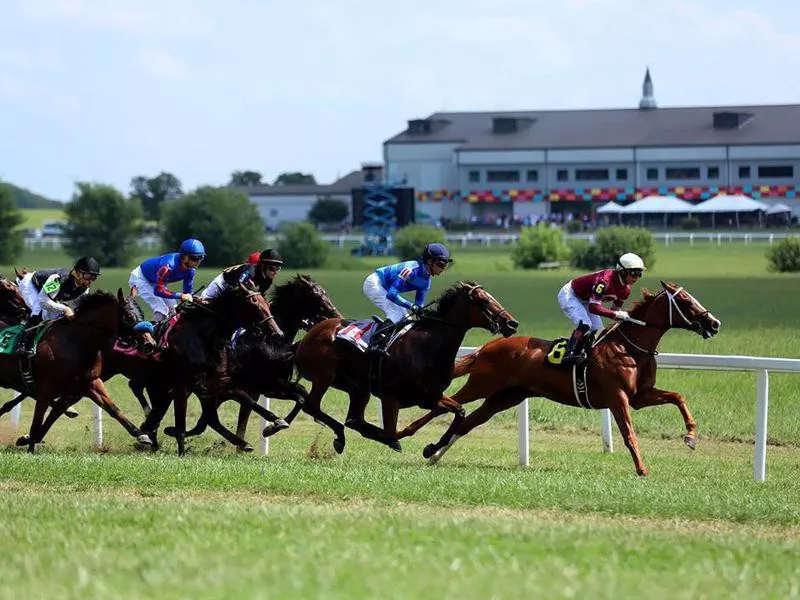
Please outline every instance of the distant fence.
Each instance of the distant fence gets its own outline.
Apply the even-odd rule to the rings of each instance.
[[[771,246],[776,239],[781,239],[793,234],[782,232],[728,232],[724,233],[714,232],[652,232],[654,239],[668,245],[675,242],[683,242],[692,245],[696,242],[708,242],[717,244],[739,242],[749,245],[756,241],[767,241]],[[446,235],[447,241],[465,247],[471,245],[477,245],[486,246],[516,244],[519,238],[518,234],[460,233],[450,233]],[[325,234],[321,238],[341,248],[348,244],[360,244],[365,236],[352,234],[342,235]],[[567,239],[582,239],[593,241],[594,237],[593,233],[566,234]],[[276,239],[274,234],[267,239]]]

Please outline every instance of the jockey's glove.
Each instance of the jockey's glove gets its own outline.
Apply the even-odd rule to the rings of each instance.
[[[625,321],[629,319],[630,317],[629,313],[623,310],[619,310],[614,312],[614,318],[619,321]]]

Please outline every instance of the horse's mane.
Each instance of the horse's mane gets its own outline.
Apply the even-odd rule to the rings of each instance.
[[[294,278],[283,284],[273,287],[270,293],[270,303],[278,306],[291,305],[294,295],[297,294],[297,290],[302,290],[308,284],[313,284],[313,281],[305,275],[297,274]]]
[[[214,314],[226,315],[231,312],[232,305],[237,299],[237,295],[241,293],[237,287],[224,287],[216,296],[206,301],[201,305],[195,306],[191,305],[181,306],[182,319],[189,321],[193,320],[198,321],[204,321]]]
[[[292,345],[284,340],[275,338],[266,338],[263,334],[247,329],[236,341],[229,353],[230,364],[235,369],[255,369],[262,373],[272,365],[291,361],[294,354]]]
[[[449,313],[457,299],[467,291],[467,289],[480,285],[476,282],[472,281],[460,281],[455,284],[443,292],[436,300],[436,308],[430,315],[440,318]]]
[[[144,313],[141,307],[138,302],[136,302],[133,298],[129,297],[125,299],[128,305],[128,306],[132,308],[136,315],[139,321],[144,321],[145,317]]]
[[[642,298],[634,303],[628,311],[630,315],[636,314],[640,314],[646,310],[658,295],[657,293],[652,293],[648,288],[642,288]]]
[[[76,302],[75,315],[78,316],[84,313],[93,311],[110,303],[116,303],[117,300],[115,295],[103,290],[100,290],[80,296]]]

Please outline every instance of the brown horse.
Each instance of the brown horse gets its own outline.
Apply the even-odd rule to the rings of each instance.
[[[21,374],[19,357],[10,355],[0,355],[0,385],[8,388],[30,391],[37,401],[27,442],[29,452],[34,452],[35,444],[41,441],[44,433],[43,423],[46,410],[56,398],[79,398],[87,395],[96,403],[109,411],[113,404],[101,379],[103,356],[101,351],[120,330],[134,326],[124,308],[125,301],[121,288],[116,296],[100,290],[80,298],[73,317],[57,319],[50,323],[37,345],[37,352],[32,361],[34,389],[28,390]],[[131,424],[131,433],[145,443],[150,440]]]
[[[625,444],[630,451],[638,475],[648,475],[639,451],[638,442],[632,423],[630,410],[670,403],[676,405],[683,416],[686,428],[685,443],[692,449],[696,443],[696,424],[681,394],[655,388],[657,366],[655,356],[660,339],[671,328],[688,329],[707,339],[717,334],[721,323],[687,291],[673,284],[661,281],[662,291],[653,296],[645,290],[642,299],[629,312],[631,318],[644,322],[642,326],[631,321],[615,324],[601,332],[588,360],[586,375],[589,409],[611,409]],[[580,406],[571,368],[558,367],[548,364],[546,358],[553,341],[530,337],[515,337],[504,340],[492,341],[456,362],[453,377],[470,374],[466,383],[452,398],[463,405],[485,397],[484,403],[465,418],[458,428],[451,427],[439,441],[426,447],[425,454],[431,464],[435,464],[455,441],[500,412],[515,406],[527,397],[544,397],[567,406]],[[434,410],[411,424],[399,436],[404,437],[412,435],[443,410]]]
[[[1,275],[0,276],[0,321],[6,325],[14,325],[26,320],[30,312],[17,284],[13,281]]]
[[[300,375],[312,383],[312,389],[302,410],[331,427],[337,437],[333,443],[336,452],[341,453],[345,446],[344,427],[320,409],[321,398],[331,386],[347,392],[350,399],[345,425],[359,432],[363,436],[387,445],[397,451],[401,451],[396,432],[398,409],[414,406],[430,409],[435,408],[456,414],[454,424],[459,423],[464,411],[460,404],[443,393],[452,380],[452,366],[458,350],[468,330],[476,326],[508,337],[517,330],[518,323],[508,311],[480,285],[474,282],[462,281],[445,291],[436,301],[436,310],[424,313],[407,332],[388,348],[389,357],[376,362],[352,344],[337,338],[336,333],[344,325],[341,318],[328,319],[313,327],[298,345],[294,363]],[[384,430],[365,421],[364,415],[371,393],[381,398]],[[287,418],[290,423],[301,407],[296,407]]]

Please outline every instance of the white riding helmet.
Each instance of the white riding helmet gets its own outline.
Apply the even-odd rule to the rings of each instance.
[[[639,270],[643,271],[647,270],[644,263],[643,259],[634,253],[624,253],[618,260],[616,270]]]

